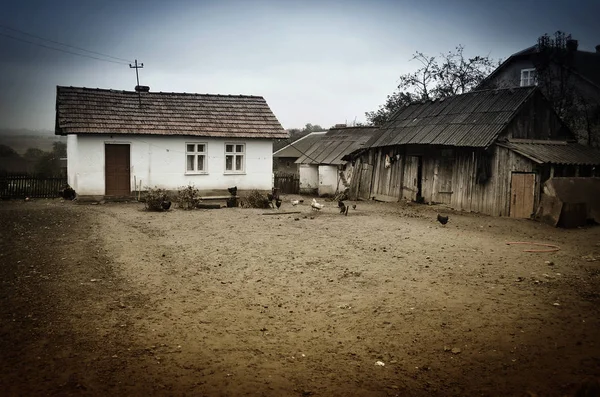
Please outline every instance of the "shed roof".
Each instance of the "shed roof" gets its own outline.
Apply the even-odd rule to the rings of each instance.
[[[55,134],[59,135],[74,134],[138,134],[194,136],[236,138],[286,138],[290,135],[285,131],[269,107],[264,98],[258,96],[149,92],[120,91],[116,90],[57,86]]]
[[[372,139],[366,144],[370,147],[376,147],[411,144],[425,144],[470,147],[488,147],[506,127],[521,107],[535,91],[535,87],[521,87],[506,89],[473,91],[468,93],[439,100],[423,102],[410,105],[396,112]]]
[[[600,165],[600,151],[577,143],[560,142],[552,141],[548,143],[537,141],[535,143],[513,142],[506,142],[498,143],[499,146],[505,147],[534,161],[541,164],[547,163],[552,164],[577,165]]]
[[[326,133],[326,131],[321,132],[313,132],[306,135],[290,143],[289,144],[273,153],[273,157],[281,157],[298,158],[302,156],[306,151],[323,137]]]
[[[301,155],[295,162],[306,164],[327,164],[336,165],[345,163],[342,159],[343,156],[361,148],[370,140],[377,130],[377,127],[344,127],[340,128],[332,128]]]

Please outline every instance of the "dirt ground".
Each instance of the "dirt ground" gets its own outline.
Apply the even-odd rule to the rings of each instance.
[[[306,204],[295,208],[285,201],[280,211],[299,210],[301,214],[266,216],[263,210],[239,208],[148,213],[139,202],[93,205],[55,200],[0,202],[0,390],[6,395],[373,396],[571,396],[584,381],[600,377],[600,226],[563,230],[535,222],[457,213],[429,206],[360,202],[343,217],[331,202],[318,214]],[[510,240],[558,244],[561,251],[549,253],[522,252],[531,246],[507,245]],[[436,211],[447,213],[451,219],[445,227],[436,222]]]

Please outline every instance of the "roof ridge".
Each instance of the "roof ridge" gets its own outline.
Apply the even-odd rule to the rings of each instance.
[[[223,94],[197,93],[175,92],[151,91],[142,93],[142,95],[154,94],[169,95],[196,96],[226,97],[259,98],[264,99],[263,96],[240,94]],[[95,88],[85,87],[67,86],[63,86],[57,85],[57,90],[75,89],[93,92],[105,92],[116,93],[133,94],[138,95],[138,92],[134,91],[121,90],[108,88]]]

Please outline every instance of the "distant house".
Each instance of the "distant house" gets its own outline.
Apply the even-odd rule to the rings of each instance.
[[[441,100],[413,104],[398,111],[390,119],[362,149],[343,158],[355,163],[350,191],[351,197],[366,199],[376,198],[385,201],[409,200],[428,203],[444,203],[455,209],[484,213],[489,215],[528,218],[533,214],[540,201],[543,183],[553,177],[585,177],[600,176],[600,152],[574,142],[574,136],[558,117],[546,99],[536,87],[475,91]]]
[[[276,175],[283,174],[299,175],[299,164],[296,164],[296,160],[300,157],[314,144],[320,140],[323,135],[325,135],[326,131],[321,132],[313,132],[300,138],[295,141],[290,143],[273,153],[273,170]]]
[[[272,188],[272,141],[288,136],[263,98],[256,96],[244,96],[151,92],[135,92],[58,86],[57,90],[55,134],[67,136],[67,171],[69,184],[82,196],[128,196],[135,189],[155,186],[171,190],[191,184],[203,192],[224,191],[227,187],[236,186],[241,190],[255,189],[268,190]]]
[[[303,152],[295,162],[300,165],[299,171],[300,177],[300,192],[308,194],[333,195],[349,187],[352,174],[352,164],[348,164],[342,157],[361,148],[377,131],[377,127],[334,127],[328,131]]]
[[[579,49],[577,40],[568,40],[564,50],[560,52],[541,53],[538,45],[531,46],[510,56],[480,84],[480,89],[540,86],[542,92],[549,98],[559,96],[558,100],[561,106],[571,109],[564,117],[566,122],[582,143],[592,146],[600,147],[600,45],[596,46],[595,52],[583,51]],[[538,76],[540,72],[539,67],[546,68],[551,84],[547,86],[541,85]]]

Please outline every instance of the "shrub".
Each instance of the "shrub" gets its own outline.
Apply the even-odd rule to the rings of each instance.
[[[200,200],[199,190],[190,185],[179,188],[177,199],[179,207],[186,210],[190,210],[195,208]]]
[[[150,211],[164,211],[163,203],[168,200],[168,196],[166,190],[159,188],[155,187],[155,188],[146,187],[147,191],[145,197],[145,208]]]
[[[246,195],[242,197],[241,202],[242,207],[253,208],[269,208],[270,206],[269,202],[266,196],[257,190],[252,190]]]

